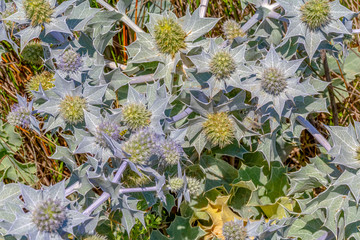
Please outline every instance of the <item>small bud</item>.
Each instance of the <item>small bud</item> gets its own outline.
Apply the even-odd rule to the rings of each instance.
[[[131,103],[129,104],[124,106],[122,110],[123,118],[125,123],[128,127],[132,129],[136,129],[148,126],[149,125],[151,121],[151,117],[152,113],[148,110],[144,104],[140,103]]]
[[[39,89],[40,83],[41,85],[43,90],[48,90],[54,87],[54,83],[55,79],[54,78],[54,74],[53,74],[49,72],[45,71],[40,74],[37,74],[34,76],[27,82],[26,87],[26,91],[31,95],[32,95],[32,91],[38,91]]]
[[[104,147],[106,146],[106,142],[103,136],[103,134],[105,134],[112,138],[112,139],[117,140],[120,138],[120,126],[117,124],[113,122],[110,122],[106,121],[102,123],[97,127],[96,137],[95,135],[96,141],[97,143]]]
[[[18,126],[26,128],[30,125],[30,115],[31,113],[29,109],[25,107],[22,107],[17,104],[14,104],[11,108],[11,113],[10,111],[7,117],[7,119],[8,123],[14,126]]]
[[[208,140],[214,145],[219,145],[220,149],[224,147],[232,142],[235,136],[234,133],[235,132],[233,120],[224,112],[221,112],[217,113],[211,113],[207,115],[207,119],[203,124],[203,129],[205,133]]]
[[[84,240],[107,240],[107,237],[97,234],[94,234],[96,235],[86,237]]]
[[[172,192],[176,193],[181,191],[183,189],[184,185],[184,180],[181,178],[175,177],[170,179],[169,178],[169,182],[168,186]]]
[[[175,165],[180,161],[183,154],[183,150],[180,145],[171,139],[167,139],[163,140],[161,145],[162,157],[166,164],[171,165]]]
[[[228,20],[224,22],[223,27],[223,31],[225,35],[226,39],[231,40],[235,39],[237,37],[243,37],[247,34],[246,33],[242,31],[240,24],[233,20]]]
[[[49,23],[51,20],[51,15],[52,15],[54,11],[51,6],[48,0],[24,0],[23,2],[26,15],[26,16],[31,22],[32,26],[36,27],[34,26],[40,25],[44,23]]]
[[[32,213],[32,220],[33,222],[37,227],[39,231],[51,232],[55,231],[61,227],[66,218],[66,207],[62,206],[60,201],[58,200],[49,199],[44,201],[37,205],[35,209]]]
[[[306,3],[302,5],[300,9],[302,16],[301,15],[301,20],[307,25],[310,30],[316,30],[322,27],[327,25],[331,21],[330,6],[329,1],[327,0],[311,0],[304,2]]]
[[[60,55],[59,61],[57,65],[60,70],[67,72],[74,72],[78,71],[81,67],[83,63],[80,54],[75,51],[71,49],[69,49]]]
[[[280,69],[276,68],[265,68],[263,72],[261,78],[261,85],[264,91],[268,93],[269,94],[276,96],[283,92],[286,88],[287,86],[287,82],[285,77],[283,73]]]
[[[215,53],[211,60],[209,65],[210,69],[210,72],[219,80],[225,79],[229,78],[236,68],[236,65],[234,60],[228,51],[217,51],[219,52]]]
[[[180,24],[178,24],[173,18],[165,17],[157,21],[155,28],[155,38],[156,44],[160,52],[164,54],[170,54],[173,58],[177,52],[181,49],[187,48],[185,42],[186,34],[182,28]]]
[[[199,196],[203,191],[201,187],[201,183],[198,179],[191,177],[187,177],[187,187],[189,191],[190,195],[191,195],[195,197]]]
[[[26,45],[21,54],[22,54],[23,60],[26,62],[37,65],[42,65],[43,63],[44,53],[43,48],[41,44],[36,42],[31,42]]]
[[[86,99],[80,96],[72,96],[68,95],[61,101],[60,106],[60,113],[66,122],[70,123],[71,124],[76,124],[83,121],[84,117],[84,112],[87,108],[86,103],[87,105]]]
[[[233,221],[229,221],[223,224],[223,235],[225,238],[225,240],[245,240],[247,236],[247,232],[244,226],[242,221],[237,220]]]

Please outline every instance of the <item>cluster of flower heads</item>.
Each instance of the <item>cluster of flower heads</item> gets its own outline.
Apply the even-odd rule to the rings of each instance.
[[[38,204],[35,209],[32,213],[32,220],[40,231],[51,232],[53,232],[60,228],[61,226],[64,222],[66,218],[66,209],[59,200],[55,199],[48,199],[44,201],[39,203]]]

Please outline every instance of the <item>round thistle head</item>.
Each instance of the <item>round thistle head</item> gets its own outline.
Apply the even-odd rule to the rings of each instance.
[[[7,119],[8,123],[14,126],[20,126],[25,128],[29,126],[30,124],[30,115],[31,113],[28,108],[22,107],[17,104],[14,104],[11,108],[11,113],[10,111],[7,117]]]
[[[235,132],[233,120],[224,112],[220,112],[218,113],[211,113],[207,115],[207,119],[203,124],[203,129],[205,133],[208,140],[214,145],[219,145],[220,149],[232,142],[235,136],[234,133]]]
[[[169,190],[175,193],[179,192],[183,189],[184,185],[184,180],[181,178],[175,177],[170,179],[169,178],[168,185],[169,188],[171,189]]]
[[[107,240],[107,237],[97,234],[94,235],[90,236],[89,236],[84,239],[85,240]]]
[[[310,0],[306,2],[306,3],[302,5],[300,9],[301,15],[301,20],[307,25],[310,30],[315,30],[322,27],[327,25],[330,22],[331,18],[329,1],[327,0]]]
[[[76,124],[83,121],[84,117],[84,112],[87,108],[87,104],[86,99],[80,96],[74,96],[68,95],[61,101],[60,106],[60,113],[66,122],[67,122],[71,124]]]
[[[39,89],[40,83],[41,85],[43,90],[48,90],[54,87],[55,86],[54,83],[55,79],[54,78],[54,74],[46,71],[45,71],[40,74],[37,74],[34,76],[27,82],[26,87],[26,91],[31,95],[32,95],[32,91],[38,91]]]
[[[157,143],[159,142],[159,137],[153,132],[146,128],[145,129],[141,129],[139,130],[135,133],[131,135],[128,141],[124,143],[123,148],[123,150],[127,153],[131,155],[129,159],[131,161],[134,163],[144,164],[145,162],[149,160],[152,155],[160,153],[159,152],[159,147]]]
[[[211,74],[214,74],[217,79],[220,80],[229,78],[236,68],[236,65],[234,60],[228,51],[220,51],[216,53],[215,53],[211,60],[209,65]]]
[[[176,165],[181,159],[183,152],[183,150],[180,145],[171,139],[167,139],[162,142],[161,147],[162,154],[162,158],[166,164],[171,165]]]
[[[173,18],[165,17],[159,20],[158,20],[155,26],[155,41],[158,49],[161,53],[165,54],[169,54],[174,57],[177,52],[181,49],[186,48],[185,37],[186,39],[186,32],[182,29],[181,25],[177,23]]]
[[[127,126],[132,129],[136,129],[145,127],[149,125],[151,121],[150,118],[151,120],[152,113],[148,110],[144,104],[140,103],[131,103],[129,104],[124,106],[122,110],[123,116],[124,121]]]
[[[59,61],[57,65],[60,70],[67,72],[74,72],[78,71],[79,67],[80,69],[83,63],[80,54],[73,50],[74,49],[69,49],[60,55]]]
[[[199,196],[202,192],[203,191],[201,187],[201,183],[198,179],[191,177],[187,177],[187,187],[189,191],[190,195],[194,196],[195,197]]]
[[[225,238],[225,240],[245,240],[247,236],[247,232],[244,226],[243,225],[242,221],[229,221],[223,224],[223,235]]]
[[[276,96],[283,92],[286,88],[287,87],[287,83],[286,78],[284,74],[280,69],[274,68],[267,68],[262,72],[261,79],[261,84],[262,88],[265,92],[274,96]]]
[[[235,39],[237,37],[243,37],[247,34],[246,33],[242,31],[240,24],[233,20],[228,20],[224,22],[223,27],[223,31],[225,35],[226,39],[231,40]]]
[[[39,65],[43,64],[44,53],[43,48],[41,44],[36,42],[32,42],[28,44],[27,44],[21,53],[24,61],[32,64]]]
[[[37,205],[36,209],[32,212],[32,220],[33,222],[37,227],[39,231],[51,232],[55,231],[61,227],[66,218],[66,209],[63,205],[62,207],[61,201],[57,200],[49,199],[44,201]]]
[[[52,15],[54,11],[51,6],[48,0],[26,0],[24,2],[23,0],[26,16],[30,21],[31,19],[31,25],[34,26],[40,25],[44,23],[49,23],[51,20],[51,15]]]
[[[103,138],[103,134],[105,134],[112,138],[112,139],[117,140],[120,138],[120,126],[117,124],[113,122],[106,121],[99,124],[99,126],[97,128],[95,137],[97,143],[104,147],[106,146],[106,142],[104,136]]]

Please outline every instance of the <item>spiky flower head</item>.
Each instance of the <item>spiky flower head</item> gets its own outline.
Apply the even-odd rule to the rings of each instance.
[[[33,222],[37,227],[39,231],[52,232],[56,231],[59,227],[61,227],[64,222],[66,218],[66,208],[62,205],[60,200],[55,199],[48,199],[38,204],[35,209],[32,213],[32,220]]]
[[[184,185],[184,180],[182,178],[176,177],[172,177],[174,178],[170,178],[168,182],[168,187],[171,189],[169,190],[175,193],[179,192],[183,189]]]
[[[309,0],[302,5],[300,9],[301,15],[301,20],[307,25],[310,30],[315,30],[327,25],[331,20],[330,8],[329,1],[327,0]]]
[[[96,133],[95,138],[97,143],[104,147],[106,146],[106,141],[104,138],[103,134],[105,134],[112,138],[112,139],[117,140],[120,138],[120,127],[117,123],[108,121],[103,121],[105,122],[100,123],[96,130]]]
[[[265,68],[262,73],[261,76],[261,85],[264,91],[268,93],[269,94],[276,96],[283,92],[286,89],[287,85],[286,77],[285,76],[281,69],[280,69],[272,67],[270,68]]]
[[[35,26],[40,25],[44,23],[49,23],[51,20],[51,15],[52,15],[54,11],[51,6],[48,0],[25,0],[23,2],[26,15],[26,16],[31,22],[32,26]]]
[[[194,196],[195,197],[199,196],[202,192],[203,191],[201,187],[201,183],[197,178],[191,177],[187,177],[187,187],[189,191],[190,195]]]
[[[7,117],[7,119],[8,123],[15,126],[20,126],[25,128],[29,126],[30,122],[30,117],[31,113],[29,109],[18,104],[14,104],[11,108],[11,113],[10,111]]]
[[[76,72],[83,64],[83,62],[79,53],[78,53],[72,49],[69,49],[60,55],[58,64],[57,65],[60,70],[70,73],[71,72]]]
[[[185,37],[186,39],[186,34],[179,23],[178,23],[173,19],[169,17],[163,17],[162,19],[158,20],[154,28],[155,30],[155,36],[154,34],[156,44],[159,51],[164,54],[168,54],[174,57],[177,52],[181,49],[186,48]]]
[[[240,24],[233,20],[228,20],[223,23],[223,31],[225,35],[226,39],[231,40],[235,39],[237,37],[243,37],[247,34],[246,33],[242,31]]]
[[[43,64],[44,53],[43,48],[41,44],[37,42],[32,42],[28,44],[27,44],[21,53],[24,60],[25,61],[32,64],[39,65]]]
[[[229,117],[227,113],[223,112],[218,112],[220,113],[211,113],[207,115],[207,119],[203,124],[202,126],[208,140],[214,145],[219,145],[221,149],[222,148],[232,142],[235,136],[234,133],[235,131],[234,124],[233,120]]]
[[[183,154],[183,150],[179,144],[173,140],[171,139],[164,139],[162,142],[161,146],[160,146],[162,154],[162,158],[166,164],[170,165],[174,165],[178,163],[180,161]]]
[[[54,83],[55,79],[54,78],[54,74],[47,71],[45,71],[40,74],[37,74],[34,76],[27,82],[26,87],[26,91],[31,95],[32,95],[32,91],[38,91],[39,89],[40,83],[41,85],[43,90],[48,90],[54,87],[55,86]]]
[[[90,236],[89,236],[84,239],[85,240],[107,240],[107,237],[97,234],[94,235]]]
[[[236,65],[234,60],[228,51],[223,51],[221,50],[214,54],[211,60],[209,65],[210,69],[210,72],[215,75],[216,79],[220,80],[229,78],[236,68]]]
[[[84,117],[84,112],[87,108],[87,104],[86,99],[80,96],[78,96],[66,95],[61,102],[59,106],[60,106],[60,113],[66,122],[70,123],[71,124],[76,124],[83,121]]]
[[[152,131],[148,128],[144,128],[139,130],[135,133],[131,135],[128,141],[124,143],[123,147],[123,151],[124,151],[129,154],[130,154],[130,156],[129,160],[134,163],[144,164],[145,162],[149,160],[151,156],[155,154],[159,154],[159,149],[158,142],[160,141],[159,136]]]
[[[152,113],[148,110],[144,104],[140,103],[131,103],[126,105],[125,105],[122,110],[123,116],[124,121],[126,125],[132,129],[136,129],[148,126],[150,125]]]
[[[246,229],[243,224],[243,221],[235,220],[233,221],[229,221],[224,223],[223,228],[223,235],[225,238],[225,240],[245,240],[247,236],[247,232]]]

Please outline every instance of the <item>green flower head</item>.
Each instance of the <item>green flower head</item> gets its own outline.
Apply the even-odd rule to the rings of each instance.
[[[301,6],[300,10],[301,12],[301,20],[307,25],[309,29],[314,30],[327,25],[330,22],[331,18],[329,1],[327,0],[310,0],[306,2],[305,3],[305,4]]]
[[[229,117],[227,113],[223,112],[218,112],[220,113],[211,113],[207,115],[207,119],[203,124],[203,129],[208,140],[214,145],[219,145],[221,149],[222,148],[231,143],[235,137],[234,133],[235,133],[234,123],[232,119]]]
[[[67,122],[71,124],[76,124],[83,121],[84,119],[84,112],[87,108],[87,104],[86,99],[80,96],[74,96],[68,95],[61,101],[60,106],[60,113],[65,120]]]

